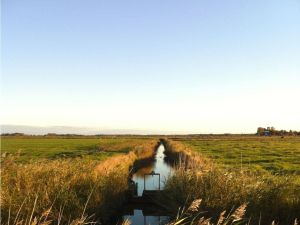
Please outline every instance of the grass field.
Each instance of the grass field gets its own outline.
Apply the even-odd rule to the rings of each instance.
[[[277,137],[233,136],[205,136],[201,137],[183,136],[173,138],[167,142],[170,155],[183,154],[184,158],[189,162],[187,167],[180,167],[175,173],[167,182],[166,188],[169,196],[177,206],[189,203],[196,199],[202,199],[202,210],[209,212],[208,216],[216,221],[223,210],[229,212],[235,206],[246,204],[246,210],[245,219],[251,220],[251,224],[271,224],[273,220],[280,224],[294,224],[295,218],[300,218],[300,169],[299,165],[300,141],[300,137],[287,137],[283,138]],[[189,215],[183,215],[195,220],[196,213]]]
[[[146,140],[141,138],[111,137],[100,138],[92,136],[88,138],[86,137],[81,138],[75,137],[42,137],[39,136],[35,137],[2,137],[1,142],[1,157],[9,155],[15,156],[17,162],[25,162],[43,159],[50,159],[73,158],[79,157],[87,159],[88,158],[100,160],[103,160],[111,156],[118,154],[125,154],[133,150],[135,146],[143,143]]]
[[[56,137],[27,136],[23,137],[1,137],[1,208],[2,224],[31,224],[35,224],[34,220],[59,223],[60,219],[63,223],[82,224],[90,220],[86,217],[94,214],[93,221],[100,218],[100,222],[106,225],[118,210],[124,199],[128,184],[129,170],[135,162],[152,156],[158,139],[153,137],[121,136],[112,136],[98,137],[94,136],[76,137],[54,136]],[[300,137],[283,137],[229,136],[204,136],[200,137],[188,136],[170,137],[166,142],[169,154],[177,156],[176,151],[188,156],[183,167],[179,167],[166,183],[169,202],[175,213],[180,206],[191,203],[194,199],[202,199],[202,210],[208,212],[206,216],[216,219],[224,209],[228,212],[233,208],[247,203],[246,216],[251,217],[254,225],[261,220],[263,224],[270,224],[272,220],[281,221],[281,224],[292,224],[295,218],[299,218],[300,204]]]
[[[1,146],[1,224],[24,224],[28,225],[39,224],[84,224],[90,221],[95,221],[107,224],[117,213],[125,198],[128,187],[128,178],[130,170],[136,160],[147,158],[153,155],[157,140],[149,138],[121,137],[67,137],[30,137],[3,137]]]
[[[214,163],[219,164],[217,165],[231,169],[234,168],[248,170],[259,172],[268,172],[274,174],[296,174],[300,175],[300,137],[287,137],[283,138],[279,137],[246,137],[242,138],[238,137],[225,137],[213,138],[183,139],[179,140],[185,145],[192,150],[200,153],[212,159]]]

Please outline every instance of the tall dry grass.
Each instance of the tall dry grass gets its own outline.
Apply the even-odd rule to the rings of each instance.
[[[249,172],[237,171],[234,170],[230,171],[216,167],[210,160],[202,156],[198,153],[193,152],[179,142],[173,141],[165,141],[165,145],[167,149],[167,155],[171,156],[175,160],[179,158],[178,165],[175,174],[166,182],[166,193],[168,193],[169,202],[172,202],[173,212],[182,205],[191,203],[195,199],[202,199],[201,207],[203,211],[207,211],[206,215],[216,221],[220,213],[224,210],[229,210],[233,207],[247,203],[247,211],[246,216],[255,224],[262,220],[263,224],[270,224],[273,220],[280,221],[280,224],[293,224],[296,217],[300,218],[300,189],[293,181],[293,176],[282,177],[255,174]]]
[[[244,218],[246,210],[247,204],[243,204],[235,209],[228,212],[225,211],[221,212],[218,218],[215,223],[213,221],[212,223],[212,218],[208,218],[204,216],[205,212],[201,211],[200,206],[201,208],[202,199],[195,199],[189,206],[188,208],[184,207],[178,211],[178,213],[175,219],[167,225],[183,225],[187,224],[192,225],[223,225],[244,224],[248,224],[247,220]]]
[[[201,207],[202,199],[196,199],[188,207],[184,207],[179,210],[177,215],[175,219],[171,221],[168,225],[188,225],[186,224],[193,225],[236,225],[240,224],[247,225],[251,224],[251,218],[247,218],[246,216],[247,204],[243,204],[238,207],[232,209],[228,212],[225,210],[220,213],[216,219],[214,219],[204,216],[205,212],[201,211]],[[296,219],[290,224],[298,225],[298,220]],[[273,225],[278,224],[274,220],[269,224]],[[262,221],[258,221],[257,224],[261,224]]]
[[[120,155],[113,157],[101,162],[94,160],[84,161],[80,159],[71,159],[47,161],[47,160],[24,164],[16,164],[13,158],[7,158],[2,162],[1,169],[1,224],[41,224],[45,223],[78,224],[82,224],[91,221],[101,222],[105,224],[109,222],[111,218],[118,210],[126,196],[126,191],[128,187],[128,177],[131,167],[136,159],[151,157],[156,142],[151,140],[139,145],[135,146],[133,151],[125,155]]]

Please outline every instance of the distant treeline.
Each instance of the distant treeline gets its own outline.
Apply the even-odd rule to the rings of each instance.
[[[29,134],[17,132],[13,133],[4,133],[0,134],[0,136],[32,137],[65,138],[79,138],[83,137],[88,138],[107,137],[111,138],[118,137],[146,137],[144,138],[151,137],[161,137],[180,138],[184,137],[188,138],[205,138],[222,137],[226,136],[230,137],[251,136],[255,136],[255,134],[253,133],[233,134],[235,133],[212,134],[214,133],[208,134],[174,134],[170,135],[164,134],[157,135],[159,134],[151,134],[147,135],[139,134],[97,134],[93,135],[75,134],[68,134],[50,133],[42,135],[38,134]],[[300,136],[300,131],[286,130],[277,130],[273,127],[269,127],[265,128],[261,127],[258,127],[257,130],[256,135],[263,136]]]
[[[289,131],[285,130],[277,130],[273,127],[269,127],[265,128],[261,127],[258,127],[257,130],[257,135],[264,136],[274,136],[272,135],[279,136],[297,136],[299,135],[300,137],[300,131],[296,131],[290,130]]]

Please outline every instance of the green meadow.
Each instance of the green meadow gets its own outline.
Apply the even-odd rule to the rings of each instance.
[[[214,163],[222,167],[225,167],[229,169],[249,170],[257,172],[277,174],[295,174],[300,175],[300,137],[241,137],[228,137],[224,136],[222,137],[188,139],[190,138],[179,140],[185,145],[192,150],[212,159]]]
[[[143,143],[143,139],[120,137],[102,137],[90,136],[80,137],[72,136],[68,137],[60,136],[49,137],[37,136],[23,136],[19,137],[2,137],[1,144],[1,149],[2,157],[13,156],[17,162],[26,162],[44,159],[56,159],[79,158],[103,160],[111,156],[118,154],[125,154],[133,150],[136,145]]]

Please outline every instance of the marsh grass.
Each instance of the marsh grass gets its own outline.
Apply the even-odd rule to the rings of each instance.
[[[261,220],[265,224],[270,224],[273,220],[282,222],[280,224],[293,224],[296,217],[299,217],[300,207],[300,192],[299,185],[294,182],[294,176],[290,175],[280,176],[255,173],[248,171],[227,170],[217,166],[209,159],[198,153],[192,151],[185,145],[183,145],[179,142],[167,141],[166,145],[167,149],[167,154],[181,156],[177,168],[174,174],[166,183],[166,193],[168,193],[169,200],[174,212],[182,205],[190,204],[195,199],[202,199],[201,208],[206,212],[206,216],[215,222],[219,214],[224,210],[229,211],[232,207],[242,205],[247,203],[247,210],[246,215],[254,224]]]
[[[41,160],[23,164],[17,163],[13,157],[7,157],[2,161],[1,170],[1,224],[45,224],[49,223],[72,224],[83,224],[90,221],[108,223],[113,215],[117,212],[126,196],[126,191],[128,187],[128,177],[130,169],[136,159],[146,158],[152,155],[156,141],[150,140],[136,143],[127,154],[122,154],[111,157],[103,161],[93,160],[94,159],[84,160],[77,158],[73,159]]]
[[[237,208],[232,210],[228,213],[225,211],[221,212],[216,223],[212,222],[212,218],[208,218],[204,216],[205,212],[202,212],[200,209],[202,201],[201,199],[195,199],[187,209],[184,205],[181,209],[180,208],[177,215],[175,219],[167,225],[183,225],[187,224],[194,225],[224,225],[243,224],[248,224],[246,219],[244,218],[246,210],[247,204],[243,204]]]

